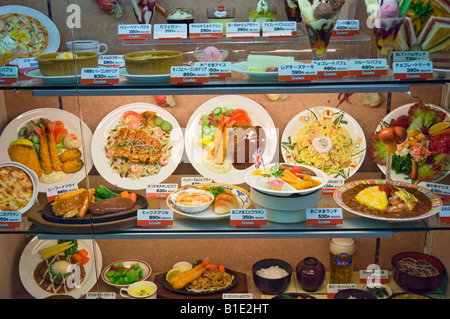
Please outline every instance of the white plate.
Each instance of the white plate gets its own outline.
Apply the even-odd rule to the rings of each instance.
[[[57,244],[57,240],[40,240],[35,236],[26,246],[21,255],[19,263],[19,273],[21,281],[25,288],[34,298],[39,299],[47,298],[56,295],[42,289],[35,281],[33,277],[33,273],[36,267],[43,259],[39,252],[42,249]],[[97,243],[93,240],[78,240],[78,250],[85,249],[88,251],[88,257],[91,259],[84,266],[86,272],[86,276],[80,288],[76,288],[65,294],[56,294],[59,295],[67,295],[77,299],[89,292],[96,283],[100,275],[102,266],[102,257],[100,249]]]
[[[286,183],[284,185],[282,190],[273,190],[265,184],[269,179],[256,175],[254,177],[253,173],[254,169],[248,172],[246,176],[246,183],[253,188],[261,192],[269,195],[280,196],[284,197],[294,195],[306,195],[314,192],[324,187],[324,186],[328,181],[328,175],[320,170],[313,167],[302,165],[297,165],[297,166],[306,168],[311,170],[315,172],[318,178],[321,182],[321,184],[315,187],[309,189],[301,190],[297,190],[293,187]],[[270,164],[265,166],[267,169],[277,164]]]
[[[81,79],[81,75],[57,76],[47,76],[43,75],[40,71],[40,69],[32,69],[25,71],[25,75],[31,78],[41,79],[45,82],[52,84],[60,84],[71,83],[75,83],[76,81]]]
[[[93,165],[89,147],[92,139],[92,133],[88,126],[82,121],[82,131],[80,125],[80,118],[71,113],[64,110],[53,108],[42,108],[28,111],[20,115],[11,121],[5,128],[0,137],[0,149],[5,150],[4,152],[0,152],[0,161],[11,161],[7,150],[11,142],[17,139],[20,128],[26,125],[32,120],[36,120],[40,118],[46,118],[53,121],[60,120],[65,124],[65,128],[71,133],[77,134],[78,136],[82,138],[83,143],[81,148],[82,156],[85,166],[80,171],[70,174],[66,174],[66,178],[61,183],[47,184],[40,182],[38,184],[38,188],[39,192],[46,192],[48,187],[53,187],[73,183],[77,184],[85,178],[86,172],[90,171]]]
[[[147,185],[160,183],[170,176],[177,167],[182,158],[183,148],[183,132],[176,119],[169,112],[158,106],[146,103],[132,103],[120,107],[109,113],[98,125],[93,136],[91,146],[91,151],[94,164],[100,175],[113,185],[130,190],[145,189]],[[142,178],[138,180],[134,180],[127,178],[122,178],[109,167],[108,160],[105,151],[105,144],[110,131],[120,122],[122,114],[127,111],[135,111],[139,113],[146,111],[154,111],[165,120],[169,121],[173,127],[171,134],[171,139],[173,143],[172,153],[170,157],[168,165],[164,166],[158,174]]]
[[[394,120],[403,115],[407,115],[409,108],[416,103],[411,103],[399,107],[390,112],[389,114],[384,117],[377,127],[376,132],[384,128],[390,124],[392,120]],[[441,174],[437,176],[433,182],[437,182],[447,177],[450,172],[450,158],[448,158],[444,164],[444,169]],[[393,180],[411,182],[411,178],[409,176],[402,174],[398,174],[397,175],[395,171],[391,171],[391,177]],[[446,121],[450,121],[450,114],[447,110],[435,105],[431,105],[440,111],[444,112],[447,116],[446,117]],[[386,174],[386,166],[377,164],[378,166],[383,173]]]
[[[260,126],[264,129],[267,141],[266,148],[263,154],[264,163],[271,163],[274,156],[277,150],[277,143],[278,139],[275,126],[268,112],[258,103],[246,97],[235,95],[226,95],[213,98],[202,104],[192,115],[188,122],[185,134],[185,148],[188,159],[195,169],[203,176],[212,178],[214,182],[229,184],[241,184],[245,182],[245,178],[247,171],[252,170],[253,165],[245,170],[238,170],[232,167],[227,173],[220,173],[214,172],[207,168],[202,161],[202,157],[204,151],[197,141],[198,136],[201,132],[201,119],[202,115],[211,113],[214,108],[218,107],[239,108],[247,111],[254,126]]]
[[[252,79],[269,80],[277,80],[278,78],[278,72],[265,72],[249,71],[247,66],[247,62],[245,60],[244,62],[240,62],[232,64],[231,68],[233,72],[234,71],[247,75]]]
[[[120,67],[120,75],[123,76],[129,80],[134,82],[145,83],[162,83],[169,82],[170,80],[170,74],[154,75],[137,75],[129,74],[126,69],[126,68],[122,67],[121,69]]]
[[[177,209],[177,208],[171,200],[171,196],[169,195],[166,200],[166,205],[176,213],[193,219],[206,220],[212,220],[229,218],[230,213],[218,215],[214,210],[214,203],[205,210],[200,212],[194,213],[189,213],[183,212]],[[219,183],[213,183],[209,184],[198,184],[194,186],[208,185],[215,186],[221,186],[226,189],[229,189],[233,194],[237,195],[239,204],[240,205],[238,209],[245,209],[249,207],[252,201],[251,200],[249,192],[244,189],[237,186]],[[181,188],[172,193],[173,194],[183,190],[183,188]]]
[[[46,48],[41,54],[48,53],[57,52],[59,48],[60,44],[60,34],[57,27],[51,19],[47,16],[39,11],[25,6],[15,5],[7,5],[5,6],[0,6],[0,15],[11,13],[15,13],[27,15],[35,18],[40,21],[47,30],[49,38],[49,42]],[[17,64],[17,60],[11,62],[11,64]]]
[[[289,138],[295,138],[297,131],[303,127],[306,122],[317,120],[322,120],[326,118],[330,118],[334,120],[341,118],[339,124],[347,130],[355,144],[355,149],[352,155],[352,162],[344,169],[337,174],[328,175],[331,178],[342,178],[347,179],[357,172],[364,160],[366,151],[366,141],[363,130],[354,118],[344,111],[334,108],[322,106],[310,108],[303,111],[298,114],[288,123],[283,132],[281,142],[281,150],[283,158],[286,163],[294,163],[294,159],[288,158],[289,154],[283,144],[285,143],[289,143]]]

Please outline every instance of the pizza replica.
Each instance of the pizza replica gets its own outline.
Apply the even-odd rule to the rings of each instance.
[[[49,41],[48,31],[40,21],[27,15],[16,13],[8,13],[0,16],[0,43],[8,43],[8,46],[15,44],[20,51],[20,58],[34,57],[42,53],[47,48]]]

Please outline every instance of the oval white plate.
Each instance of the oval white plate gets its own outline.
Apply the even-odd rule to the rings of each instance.
[[[415,221],[431,217],[432,216],[439,212],[439,208],[442,204],[441,199],[436,195],[427,189],[423,187],[416,185],[404,182],[398,181],[391,181],[393,186],[404,187],[412,187],[417,189],[424,194],[431,200],[432,206],[430,210],[419,216],[412,217],[408,218],[386,218],[364,214],[356,210],[351,208],[345,204],[342,198],[343,193],[348,190],[353,188],[360,184],[371,184],[376,185],[385,183],[385,180],[380,180],[375,179],[373,180],[363,180],[351,182],[345,184],[341,186],[334,191],[333,197],[337,204],[346,210],[354,214],[364,217],[377,220],[393,222],[404,222]]]
[[[234,95],[226,95],[213,98],[204,103],[192,114],[187,125],[185,135],[185,148],[188,159],[195,169],[203,176],[212,178],[214,182],[229,184],[240,184],[244,183],[246,174],[252,167],[242,170],[238,170],[232,167],[231,170],[223,174],[214,172],[207,168],[202,161],[202,157],[204,151],[197,141],[198,136],[201,132],[201,119],[202,115],[211,113],[214,108],[219,107],[238,108],[246,110],[254,126],[259,125],[264,129],[267,141],[266,148],[263,154],[263,159],[265,163],[271,163],[277,149],[277,142],[278,138],[275,126],[269,114],[261,105],[250,99],[242,96]]]
[[[144,83],[156,83],[169,82],[170,80],[170,74],[152,75],[137,75],[129,74],[126,69],[127,68],[121,67],[119,72],[121,76],[123,76],[129,80],[133,82]]]
[[[83,122],[80,121],[80,118],[69,112],[64,110],[53,108],[42,108],[28,111],[20,115],[11,121],[5,128],[0,137],[0,149],[5,150],[5,152],[0,152],[0,161],[11,161],[7,150],[11,142],[17,139],[20,128],[27,124],[32,120],[36,120],[40,118],[46,118],[53,121],[60,120],[64,123],[69,133],[74,133],[81,137],[82,137],[82,146],[80,149],[83,154],[82,157],[85,166],[80,171],[70,174],[66,174],[66,178],[61,182],[52,184],[38,183],[38,192],[46,192],[48,187],[53,187],[73,183],[77,184],[86,177],[86,172],[90,171],[93,165],[90,149],[90,146],[92,138],[92,133],[88,126]],[[80,127],[80,122],[82,123],[82,127]]]
[[[362,164],[365,157],[366,149],[366,141],[364,133],[357,121],[347,113],[339,109],[323,106],[310,108],[303,111],[298,114],[288,123],[283,132],[281,142],[281,150],[283,158],[286,163],[294,163],[294,160],[288,157],[289,154],[284,144],[289,143],[289,139],[295,138],[297,131],[303,127],[305,123],[316,120],[322,120],[326,118],[329,118],[337,120],[341,119],[339,123],[341,125],[347,130],[355,144],[354,152],[352,155],[352,162],[344,169],[337,174],[328,175],[331,178],[335,178],[342,177],[346,179],[356,173]]]
[[[25,71],[25,75],[31,78],[40,79],[44,81],[45,82],[52,84],[58,84],[75,83],[78,79],[78,82],[81,78],[81,75],[57,76],[47,76],[43,75],[40,71],[40,69],[32,69]]]
[[[158,106],[146,103],[132,103],[120,107],[111,112],[100,122],[95,131],[92,140],[91,147],[91,151],[94,164],[100,175],[113,185],[130,190],[145,189],[147,185],[160,183],[170,176],[177,167],[181,160],[183,151],[183,132],[176,119],[169,112]],[[170,135],[173,143],[172,153],[169,159],[168,165],[162,167],[159,174],[145,177],[138,180],[134,180],[127,178],[122,178],[109,167],[108,161],[105,150],[105,144],[110,131],[119,123],[122,115],[125,111],[135,111],[139,113],[146,111],[153,111],[172,124],[173,128]]]
[[[202,220],[211,220],[229,218],[230,213],[224,214],[217,214],[214,210],[214,203],[205,210],[197,213],[189,213],[183,212],[178,210],[171,200],[171,196],[169,195],[166,200],[167,206],[175,212],[179,214],[190,218]],[[194,186],[205,185],[216,186],[221,186],[226,189],[228,189],[234,194],[238,197],[239,205],[240,205],[239,209],[245,209],[249,207],[252,201],[251,200],[249,192],[242,188],[237,186],[219,183],[212,183],[210,184],[199,184]],[[181,188],[171,194],[184,190]]]
[[[328,175],[316,168],[308,166],[302,165],[298,165],[296,166],[307,168],[315,172],[317,177],[321,180],[321,184],[315,187],[303,190],[297,190],[286,183],[285,185],[285,189],[281,190],[273,190],[264,183],[268,180],[260,176],[254,176],[253,173],[254,169],[248,172],[246,176],[246,183],[253,188],[261,192],[269,195],[280,196],[290,196],[295,194],[298,195],[306,195],[314,192],[324,187],[324,186],[328,181]],[[276,164],[266,165],[267,169]]]
[[[57,244],[57,240],[40,240],[35,236],[27,245],[23,251],[19,263],[19,273],[21,281],[25,288],[34,298],[39,299],[55,296],[55,294],[48,292],[40,287],[35,281],[33,277],[33,273],[36,267],[43,259],[39,252],[42,249]],[[59,295],[68,295],[76,299],[81,297],[91,290],[96,283],[101,271],[102,265],[102,257],[100,249],[97,243],[93,240],[78,240],[78,250],[85,249],[88,251],[89,262],[84,265],[86,276],[80,288],[76,288],[65,294],[56,294]]]

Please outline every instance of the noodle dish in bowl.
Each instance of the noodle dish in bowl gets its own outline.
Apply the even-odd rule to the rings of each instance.
[[[281,141],[282,154],[285,162],[293,164],[293,163],[310,166],[314,167],[326,173],[329,177],[346,179],[352,176],[359,168],[364,160],[366,149],[365,137],[362,129],[358,123],[349,115],[343,111],[338,109],[327,107],[310,108],[296,115],[288,124],[283,133]]]
[[[266,194],[277,196],[289,196],[294,194],[301,195],[309,194],[321,189],[328,181],[328,175],[316,168],[304,165],[297,165],[282,163],[274,163],[267,165],[263,165],[248,172],[246,179],[247,184],[251,187]]]

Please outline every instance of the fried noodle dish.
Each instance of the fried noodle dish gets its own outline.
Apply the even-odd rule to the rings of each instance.
[[[123,114],[119,123],[109,132],[105,147],[106,151],[106,155],[109,159],[109,165],[114,171],[122,177],[137,180],[141,178],[158,174],[163,166],[167,166],[173,145],[170,138],[170,133],[173,127],[170,123],[162,118],[152,111],[147,111],[140,113],[132,111],[128,111]]]

